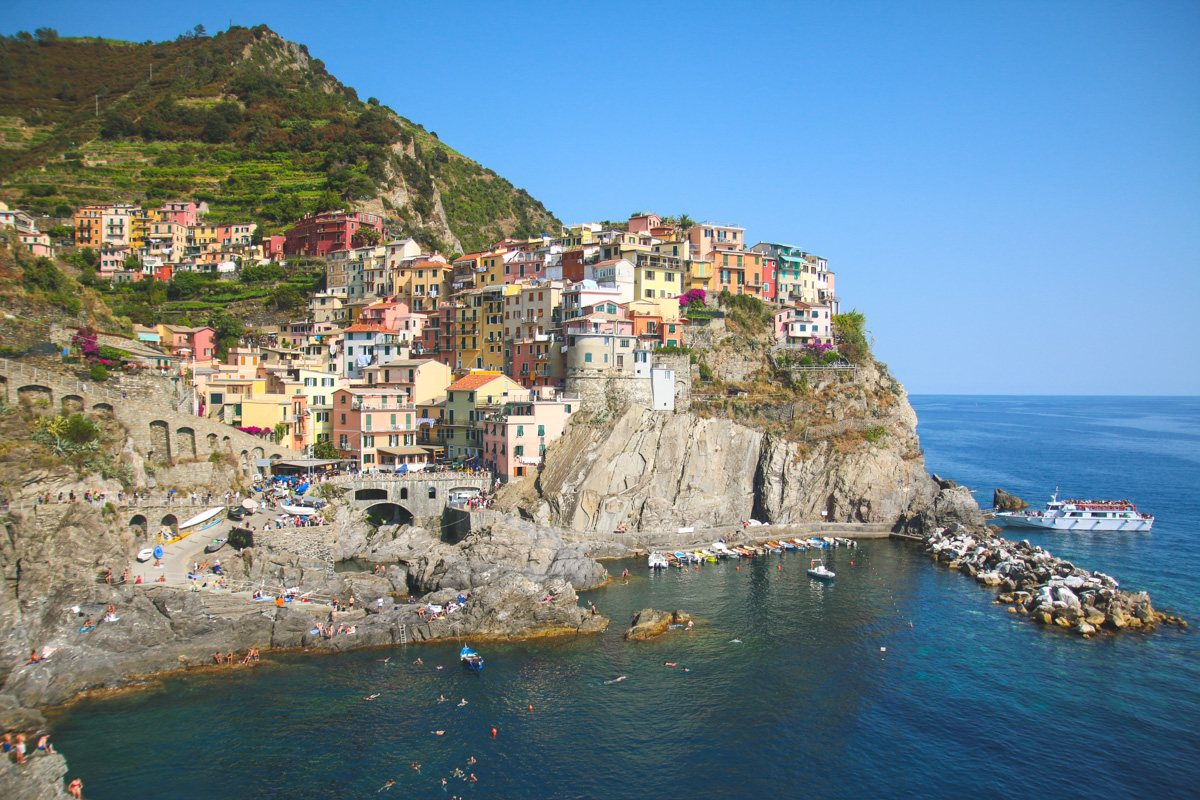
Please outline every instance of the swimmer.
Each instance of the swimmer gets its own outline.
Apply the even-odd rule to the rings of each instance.
[[[377,792],[385,790],[389,790],[395,785],[395,781],[393,779],[389,779]]]
[[[420,773],[421,764],[417,763],[418,762],[413,762],[411,766],[413,770],[419,773]]]
[[[430,731],[432,732],[430,733],[435,735],[440,736],[444,735],[445,731],[443,730],[437,730],[435,731]]]
[[[690,668],[684,667],[683,666],[682,671],[686,672],[690,672]]]
[[[741,644],[743,640],[736,638],[732,640],[731,639],[730,643]]]
[[[390,661],[390,657],[381,660],[381,663],[387,663]]]
[[[673,667],[677,666],[676,662],[664,662],[663,666]]]
[[[460,703],[459,702],[458,707],[462,707],[468,704],[468,703],[469,702],[464,699],[462,699]]]
[[[469,777],[470,782],[477,782],[477,779],[472,772]]]
[[[447,780],[448,779],[445,778],[441,779],[441,784],[444,789],[447,785]]]
[[[372,695],[364,697],[364,700],[370,701],[376,699],[381,695],[377,693]]]
[[[444,668],[441,666],[437,666],[436,668],[437,670],[441,670]]]
[[[422,665],[423,661],[419,658],[412,663],[415,665]]]
[[[468,765],[473,765],[477,763],[477,762],[474,756],[470,757],[468,761]]]
[[[605,685],[607,685],[622,681],[626,679],[626,676],[621,676],[613,680],[605,681]]]
[[[440,703],[445,701],[446,699],[444,696],[444,695],[440,696],[439,697],[438,702]]]

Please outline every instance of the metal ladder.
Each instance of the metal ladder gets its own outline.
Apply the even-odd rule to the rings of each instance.
[[[400,633],[401,644],[407,644],[406,626],[401,624]]]

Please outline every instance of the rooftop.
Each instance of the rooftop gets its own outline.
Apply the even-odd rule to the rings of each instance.
[[[447,391],[473,391],[497,379],[505,377],[501,372],[487,372],[485,373],[472,373],[456,381],[447,387]]]

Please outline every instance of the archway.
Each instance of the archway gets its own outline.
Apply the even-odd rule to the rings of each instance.
[[[114,414],[114,410],[111,404],[100,402],[102,403],[95,403],[92,408],[93,412],[99,415],[111,418]]]
[[[84,402],[81,396],[72,394],[63,396],[61,402],[62,415],[69,416],[80,413],[84,410]]]
[[[242,450],[240,454],[239,460],[241,465],[244,470],[249,470],[252,466],[249,458],[249,454],[247,450]]]
[[[218,438],[216,434],[210,433],[206,437],[207,444],[210,451],[216,451],[218,444]]]
[[[165,463],[170,463],[171,455],[169,426],[164,420],[154,420],[149,423],[152,449],[156,460]]]
[[[176,449],[180,456],[187,458],[192,458],[196,457],[195,433],[193,429],[189,427],[179,427],[176,431]]]
[[[389,500],[388,490],[380,488],[365,488],[356,490],[354,498],[357,501],[384,500]]]
[[[52,401],[52,391],[49,387],[38,385],[27,385],[18,388],[18,402],[23,405],[38,405],[40,401],[44,401],[45,405],[49,406]]]
[[[261,446],[257,446],[252,448],[250,452],[252,458],[256,461],[265,457],[265,453]]]
[[[6,376],[0,375],[0,398],[6,405],[9,401],[8,388],[8,380]]]
[[[142,535],[144,536],[148,535],[148,520],[144,515],[138,514],[132,517],[129,522],[129,527],[139,529]]]
[[[178,533],[178,520],[174,514],[167,514],[161,518],[161,525],[170,529],[174,533]]]
[[[372,505],[367,509],[366,514],[369,523],[376,526],[388,524],[394,524],[411,525],[414,521],[414,516],[408,509],[398,504],[386,502]]]

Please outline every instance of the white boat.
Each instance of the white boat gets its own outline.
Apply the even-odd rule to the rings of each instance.
[[[284,512],[298,516],[308,516],[317,513],[317,509],[310,507],[285,504],[281,506],[281,507]]]
[[[203,512],[179,524],[180,530],[199,525],[212,519],[225,511],[225,507],[217,507]]]
[[[656,551],[649,554],[648,559],[648,565],[650,569],[663,569],[668,568],[669,564],[666,558],[662,553]]]
[[[813,559],[810,563],[810,567],[807,571],[808,575],[816,578],[825,579],[831,579],[835,577],[835,573],[827,568],[821,560]]]
[[[245,509],[249,511],[255,511],[258,507],[258,503],[254,499],[247,498],[242,501],[241,506]]]
[[[1081,532],[1102,531],[1146,532],[1151,530],[1154,520],[1153,515],[1140,513],[1134,504],[1126,500],[1110,501],[1084,500],[1058,501],[1057,490],[1043,511],[1031,510],[999,512],[994,516],[1005,525],[1015,527]]]
[[[142,550],[137,553],[136,560],[140,562],[145,562],[149,560],[153,557],[153,548],[147,548]]]

